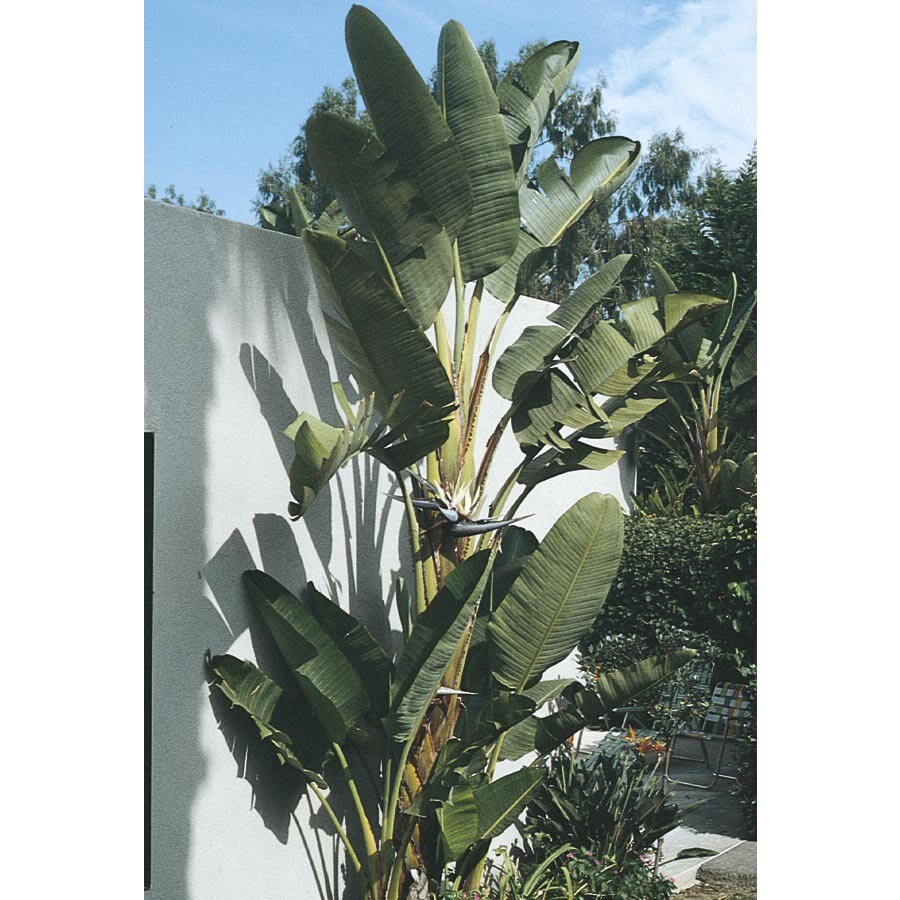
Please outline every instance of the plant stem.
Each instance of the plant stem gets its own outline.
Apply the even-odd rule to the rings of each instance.
[[[441,449],[440,462],[438,467],[436,454],[428,454],[428,478],[435,484],[442,483],[445,479],[452,482],[456,480],[459,463],[458,457],[462,430],[459,406],[459,395],[455,375],[455,371],[443,309],[438,312],[434,325],[438,356],[453,387],[457,402],[457,407],[449,421],[449,437]]]
[[[410,841],[416,824],[414,817],[410,817],[410,823],[401,841],[392,867],[386,896],[386,900],[399,900],[399,892],[401,884],[403,868],[405,863],[406,848]]]
[[[462,388],[461,379],[463,348],[465,337],[465,299],[464,292],[465,284],[462,279],[461,266],[457,241],[453,241],[454,282],[455,296],[455,321],[453,367],[458,379],[458,394],[462,399]]]
[[[330,819],[344,847],[349,861],[359,877],[364,891],[367,896],[371,895],[371,889],[363,872],[361,863],[346,833],[323,791],[314,782],[310,781],[309,785],[316,795]]]
[[[377,884],[381,880],[379,875],[372,867],[378,857],[378,850],[371,824],[365,812],[360,795],[345,756],[339,744],[333,741],[332,746],[342,771],[352,798],[363,835],[366,851],[366,867],[371,885]]]
[[[479,319],[483,289],[483,280],[479,279],[475,284],[470,303],[468,319],[465,326],[464,338],[461,363],[458,375],[461,409],[461,420],[464,426],[466,443],[472,446],[468,428],[469,412],[472,400],[472,386],[471,381],[473,357]],[[471,460],[471,454],[467,454],[467,459]]]
[[[424,611],[427,603],[425,587],[424,568],[418,522],[409,490],[402,476],[398,471],[397,475],[404,501],[408,523],[415,574],[416,600],[416,611],[418,616]]]
[[[412,731],[401,752],[398,762],[397,769],[394,775],[390,793],[387,799],[384,815],[382,833],[382,843],[387,844],[393,840],[396,813],[406,762],[415,740],[418,730],[418,725]],[[394,864],[396,865],[396,858]]]

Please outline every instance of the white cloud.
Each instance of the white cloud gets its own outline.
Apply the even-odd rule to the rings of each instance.
[[[618,113],[619,132],[646,142],[656,132],[682,128],[690,145],[701,148],[714,147],[726,167],[736,168],[748,154],[756,137],[756,12],[754,0],[694,0],[666,9],[652,38],[644,45],[626,47],[616,52],[604,73],[609,84],[604,105]],[[661,8],[650,6],[647,10],[657,14]]]

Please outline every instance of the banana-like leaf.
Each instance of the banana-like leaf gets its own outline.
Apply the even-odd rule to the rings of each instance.
[[[516,398],[516,404],[512,419],[513,430],[520,445],[533,446],[550,443],[562,449],[570,448],[570,444],[559,437],[559,427],[563,425],[576,428],[582,428],[597,422],[600,418],[590,406],[596,405],[568,379],[560,369],[553,368],[526,382],[520,381],[520,396]]]
[[[321,489],[347,460],[359,452],[365,439],[370,413],[361,427],[355,429],[349,424],[342,429],[329,425],[304,412],[283,432],[294,440],[295,457],[290,470],[290,486],[294,502],[289,504],[289,513],[293,519],[301,517],[307,510]]]
[[[335,300],[340,318],[329,315],[326,320],[332,334],[349,363],[363,393],[374,393],[376,405],[383,410],[390,409],[393,399],[402,394],[401,401],[395,405],[390,421],[394,423],[422,408],[445,409],[454,405],[455,395],[445,370],[429,340],[420,330],[400,300],[375,269],[359,255],[350,251],[347,242],[340,238],[320,232],[306,231],[303,236],[329,271],[335,286]]]
[[[291,730],[296,733],[298,724],[293,717],[282,688],[251,662],[225,654],[209,658],[208,667],[215,677],[215,687],[235,706],[247,713],[256,727],[263,742],[271,746],[280,762],[298,770],[309,780],[324,788],[325,784],[321,777],[307,767],[300,758],[294,740],[287,732]]]
[[[303,228],[314,226],[314,220],[312,215],[300,196],[299,192],[295,186],[291,186],[287,191],[295,233],[299,235]]]
[[[756,491],[757,469],[757,453],[749,453],[739,465],[735,460],[727,459],[722,461],[716,482],[718,490],[724,509],[735,509],[748,500]]]
[[[475,611],[488,579],[491,552],[485,549],[468,558],[453,570],[426,610],[416,620],[410,638],[397,661],[396,674],[392,692],[391,714],[388,729],[396,740],[403,741],[417,728],[428,706],[432,702],[472,615]]]
[[[394,158],[399,161],[402,171],[414,181],[437,219],[453,239],[460,233],[472,207],[472,191],[461,151],[425,83],[402,48],[381,20],[366,8],[354,4],[347,16],[345,26],[346,43],[360,91],[379,138]]]
[[[439,824],[445,857],[446,861],[457,861],[478,838],[479,826],[479,810],[476,804],[476,794],[469,783],[462,782],[451,788],[448,799],[441,803],[435,813]]]
[[[312,227],[317,230],[321,230],[335,235],[348,224],[346,215],[337,200],[333,200],[319,216],[314,222]]]
[[[306,128],[310,157],[317,175],[334,190],[343,208],[360,234],[377,245],[384,264],[397,282],[407,309],[422,329],[430,327],[447,296],[453,271],[451,240],[427,205],[414,182],[400,171],[398,162],[386,150],[383,144],[359,123],[330,113],[322,113],[309,118]]]
[[[389,442],[384,439],[373,441],[366,450],[394,472],[402,471],[425,457],[429,452],[444,445],[449,435],[449,423],[444,420],[429,420],[428,410],[423,410],[422,416],[407,427],[408,436],[402,439]],[[439,415],[449,415],[453,408],[442,410],[431,411]]]
[[[393,665],[382,647],[371,634],[368,628],[330,599],[318,591],[310,581],[301,593],[299,598],[339,648],[356,672],[368,698],[371,714],[379,720],[388,714],[390,685],[393,673]]]
[[[549,392],[533,389],[512,419],[517,437],[522,445],[551,444],[549,448],[528,461],[518,479],[519,483],[532,486],[557,475],[573,471],[588,470],[599,471],[617,462],[625,451],[596,447],[584,442],[583,438],[593,439],[614,438],[620,436],[623,430],[666,402],[665,398],[612,397],[599,407],[589,396],[583,395],[562,379],[558,372],[548,372]],[[564,426],[577,429],[563,436],[559,430]]]
[[[444,25],[439,39],[437,73],[438,100],[443,114],[460,148],[472,188],[473,200],[471,212],[458,238],[458,250],[463,281],[472,281],[498,269],[512,256],[518,240],[519,223],[518,188],[503,119],[500,114],[497,98],[476,48],[462,25],[452,20]]]
[[[729,307],[731,314],[728,325],[725,329],[718,344],[714,346],[711,352],[717,359],[718,368],[724,370],[728,368],[741,336],[749,322],[757,302],[757,295],[754,291],[753,296],[747,299],[739,308],[737,304],[737,287],[736,280],[732,274],[732,299]]]
[[[503,684],[520,691],[536,682],[545,670],[565,658],[587,631],[602,607],[619,565],[623,538],[623,515],[617,501],[609,495],[590,494],[577,502],[559,519],[526,563],[503,603],[492,616],[488,629],[493,675]]]
[[[541,48],[529,57],[516,74],[510,73],[498,84],[496,92],[502,113],[514,166],[521,184],[527,174],[533,151],[549,114],[566,88],[577,65],[580,52],[578,42],[558,41]]]
[[[361,720],[369,708],[366,692],[358,674],[337,643],[303,603],[274,579],[260,571],[251,570],[244,573],[244,582],[252,599],[286,664],[292,671],[315,716],[317,723],[331,742],[343,743],[349,730]]]
[[[551,448],[535,457],[526,464],[518,478],[520,484],[531,487],[562,474],[578,471],[600,471],[616,463],[624,454],[624,450],[597,448],[580,441],[574,441],[569,449],[562,450],[555,448]]]
[[[462,689],[480,694],[490,693],[490,670],[487,628],[490,616],[508,594],[509,589],[519,574],[527,559],[540,545],[533,532],[512,524],[504,529],[501,544],[501,551],[496,557],[486,589],[478,610],[471,637],[461,684]]]
[[[615,286],[621,276],[635,258],[632,254],[620,254],[601,266],[597,271],[578,285],[566,299],[548,316],[548,320],[567,330],[569,335],[573,334],[588,314]]]
[[[591,723],[575,706],[570,706],[544,717],[530,716],[518,723],[505,733],[500,755],[501,760],[517,760],[529,753],[536,752],[542,755],[550,753],[576,733]]]
[[[617,437],[621,435],[626,428],[638,421],[666,402],[666,397],[648,397],[644,398],[626,397],[614,397],[605,402],[601,408],[604,417],[599,422],[580,429],[580,436],[593,439],[600,438]]]
[[[662,340],[724,305],[725,301],[710,294],[670,293],[660,302],[655,296],[622,304],[623,324],[608,320],[601,320],[578,342],[569,365],[582,389],[587,393],[599,393],[609,396],[623,396],[644,383],[677,370],[682,360],[674,352],[661,368],[659,364],[664,347]]]
[[[512,400],[519,380],[525,374],[539,371],[549,365],[552,358],[562,350],[563,346],[591,310],[615,285],[622,272],[634,257],[628,254],[621,254],[603,266],[570,294],[547,318],[553,325],[531,326],[525,329],[516,341],[507,348],[497,361],[492,380],[493,387],[505,399]]]
[[[492,384],[495,391],[507,400],[513,400],[520,378],[540,372],[552,365],[555,356],[570,335],[567,330],[556,325],[527,326],[516,341],[507,348],[497,361],[492,378]]]
[[[260,226],[265,230],[272,230],[291,235],[295,235],[296,231],[289,215],[283,209],[270,205],[259,207]]]
[[[387,410],[382,421],[373,427],[374,395],[364,397],[354,412],[340,384],[332,385],[347,420],[343,429],[330,426],[307,413],[302,414],[283,431],[295,444],[295,458],[290,471],[290,481],[294,502],[289,503],[289,513],[293,519],[303,516],[321,489],[342,465],[363,451],[368,453],[396,472],[410,466],[447,439],[450,426],[442,419],[452,413],[452,407],[436,409],[425,406],[409,415],[392,428],[386,426],[402,399],[399,395]]]
[[[549,249],[555,246],[565,233],[594,203],[611,195],[627,178],[636,165],[640,151],[640,144],[623,137],[604,137],[590,142],[576,153],[567,175],[553,158],[542,163],[536,174],[537,188],[526,184],[520,189],[519,202],[522,224],[517,247],[512,257],[497,271],[486,277],[485,286],[499,300],[507,302],[513,298]]]
[[[593,685],[608,711],[625,704],[662,681],[688,662],[697,654],[692,650],[679,650],[667,654],[650,657],[624,669],[600,675]]]
[[[488,840],[499,834],[514,822],[543,781],[546,775],[545,770],[540,768],[525,768],[509,774],[479,788],[475,794],[477,813],[479,840]]]
[[[734,359],[730,370],[729,377],[732,388],[736,389],[747,383],[757,376],[757,342],[755,336]]]

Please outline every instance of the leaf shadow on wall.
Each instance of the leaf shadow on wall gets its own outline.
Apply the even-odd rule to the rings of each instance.
[[[401,636],[391,630],[389,612],[394,593],[393,577],[388,597],[384,596],[381,562],[386,545],[391,502],[381,499],[381,492],[390,493],[396,485],[384,483],[379,475],[380,464],[368,456],[354,458],[347,466],[356,500],[353,504],[346,494],[344,481],[338,476],[327,483],[305,513],[303,520],[328,582],[327,586],[317,585],[319,589],[327,592],[334,602],[341,604],[343,595],[349,612],[361,621],[384,646],[394,648]],[[294,454],[293,444],[284,434],[284,429],[296,419],[299,413],[285,391],[283,379],[262,352],[254,346],[243,344],[240,351],[240,360],[244,373],[256,396],[285,470],[289,474]],[[333,549],[332,494],[337,489],[343,531],[346,536],[345,559],[348,582],[345,589],[333,575],[331,561]],[[266,534],[258,534],[261,553],[266,554],[270,538],[278,532],[278,546],[283,546],[285,534],[292,527],[281,517],[267,515]],[[263,569],[281,581],[274,567],[280,554],[272,548],[268,559],[263,559]],[[403,567],[410,563],[408,541],[400,541],[399,550]],[[340,425],[343,419],[335,412],[327,417],[328,424]],[[317,398],[318,408],[330,408],[328,404]],[[282,518],[284,528],[273,525],[276,518]],[[285,484],[286,506],[290,490]],[[304,581],[295,584],[299,588]]]

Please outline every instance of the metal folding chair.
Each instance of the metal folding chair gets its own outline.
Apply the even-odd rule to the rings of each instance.
[[[712,789],[720,779],[736,780],[737,776],[723,773],[725,754],[729,740],[739,737],[752,717],[752,700],[746,685],[726,682],[716,685],[707,711],[698,729],[693,731],[683,728],[673,733],[668,740],[664,772],[664,777],[668,782],[704,789]],[[693,757],[677,756],[674,752],[678,737],[699,739],[704,764],[712,777],[706,784],[675,778],[670,775],[670,766],[672,759],[698,761]],[[713,764],[708,747],[718,739],[719,745],[718,754]]]

